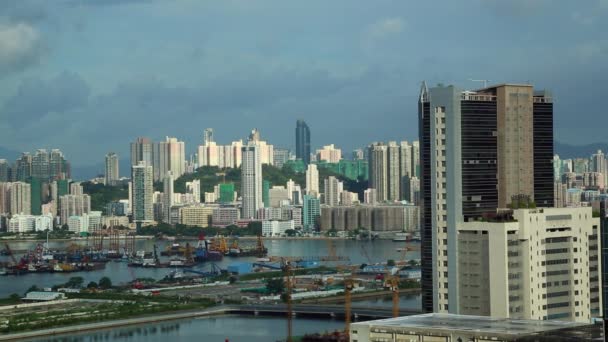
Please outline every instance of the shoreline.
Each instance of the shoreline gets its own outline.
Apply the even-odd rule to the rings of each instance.
[[[176,320],[203,317],[222,316],[230,313],[231,307],[227,306],[213,309],[170,313],[151,316],[146,316],[117,320],[113,320],[102,322],[68,326],[39,330],[10,334],[0,335],[0,341],[13,341],[37,338],[40,337],[49,337],[72,333],[79,333],[102,330],[112,328],[121,327],[144,324],[157,323]]]

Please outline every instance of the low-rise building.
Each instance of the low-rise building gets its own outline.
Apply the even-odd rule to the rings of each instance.
[[[212,219],[212,225],[216,227],[223,227],[234,224],[235,222],[239,220],[240,216],[240,210],[235,207],[218,207],[213,210]]]
[[[45,215],[13,215],[11,219],[8,222],[8,232],[15,233],[26,233],[39,231],[52,230],[53,228],[53,217],[50,213]]]
[[[295,228],[294,221],[292,220],[281,221],[277,220],[263,220],[262,223],[262,234],[269,237],[272,236],[281,236],[285,235],[287,230],[294,230]]]
[[[189,206],[185,206],[180,208],[180,223],[184,225],[192,226],[201,227],[205,228],[210,226],[212,221],[212,216],[214,211],[217,207],[213,206],[199,205],[191,205]]]

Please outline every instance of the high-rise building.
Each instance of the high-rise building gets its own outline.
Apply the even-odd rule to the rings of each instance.
[[[166,137],[165,141],[158,142],[159,160],[159,177],[164,178],[168,171],[171,171],[176,179],[182,176],[185,172],[185,143],[176,139],[178,138]]]
[[[170,222],[171,210],[174,204],[174,180],[172,171],[167,171],[164,177],[163,182],[163,212],[164,210],[163,219],[164,222]]]
[[[71,216],[83,216],[83,214],[88,214],[91,210],[91,204],[89,195],[85,194],[74,195],[70,194],[59,197],[60,209],[60,223],[63,225],[68,224],[68,221]]]
[[[531,85],[501,85],[474,91],[462,91],[453,86],[439,86],[430,90],[423,83],[419,100],[419,127],[420,139],[419,150],[421,165],[421,228],[422,246],[421,250],[422,268],[423,309],[427,311],[459,313],[458,228],[464,222],[473,221],[512,204],[513,199],[527,198],[538,207],[553,207],[553,170],[552,101],[546,92],[534,92]]]
[[[6,159],[0,159],[0,182],[7,182],[11,181],[12,176],[11,173],[11,169],[10,165]]]
[[[376,189],[371,188],[367,188],[369,189],[364,190],[364,204],[375,205],[377,204],[377,196]]]
[[[340,203],[340,195],[343,191],[343,183],[333,176],[329,176],[324,182],[324,204],[331,206],[338,206]]]
[[[310,155],[311,151],[310,146],[310,130],[307,124],[302,120],[298,120],[296,127],[296,158],[301,159],[306,166],[310,163]]]
[[[260,147],[252,141],[246,146],[242,147],[241,183],[242,209],[242,218],[246,219],[255,218],[258,209],[264,207],[262,189],[262,184],[263,180],[262,175],[262,165],[260,151]]]
[[[387,190],[387,201],[399,201],[401,198],[402,179],[401,175],[401,171],[400,154],[401,156],[400,145],[393,141],[388,143],[387,148],[387,162],[386,166]]]
[[[319,194],[319,173],[316,164],[309,164],[306,173],[306,193],[316,198]]]
[[[214,142],[214,132],[213,128],[207,128],[204,130],[203,139],[203,144],[206,145],[212,142]]]
[[[278,148],[274,148],[273,153],[273,165],[278,168],[282,168],[285,163],[289,160],[290,155],[290,151],[287,149]]]
[[[151,139],[144,137],[138,137],[135,142],[130,143],[130,156],[131,166],[137,166],[140,162],[144,162],[148,165],[154,167],[154,181],[159,180],[158,161],[158,156],[154,154],[159,149],[155,145]]]
[[[9,194],[10,198],[10,214],[13,215],[20,214],[31,215],[31,185],[24,182],[14,182],[10,184]]]
[[[303,222],[303,229],[311,231],[316,228],[316,224],[321,212],[320,209],[320,203],[319,199],[315,196],[305,195],[303,199],[303,210],[302,214]]]
[[[32,159],[32,177],[38,179],[45,180],[49,180],[50,171],[49,169],[50,165],[49,160],[49,156],[48,152],[44,149],[38,149]]]
[[[317,159],[317,161],[324,161],[330,163],[338,163],[342,158],[342,156],[341,149],[335,147],[334,144],[329,145],[323,146],[323,148],[316,151]]]
[[[29,152],[24,152],[17,160],[15,166],[15,174],[13,178],[17,181],[24,182],[32,176],[32,157]]]
[[[233,183],[223,183],[219,184],[219,199],[219,203],[231,203],[235,201],[235,188]]]
[[[265,141],[261,140],[261,134],[258,129],[254,128],[249,135],[249,139],[248,143],[258,146],[260,158],[262,164],[273,165],[274,161],[274,146],[269,144]]]
[[[411,152],[412,160],[412,172],[413,176],[420,178],[421,171],[420,160],[420,145],[419,141],[413,141],[412,144],[412,154]]]
[[[71,177],[71,167],[69,162],[65,158],[62,152],[58,149],[52,149],[50,153],[49,162],[49,180],[70,179]]]
[[[605,154],[600,150],[599,149],[595,155],[594,153],[591,157],[591,161],[590,166],[592,172],[600,173],[603,177],[602,181],[605,185],[608,181],[607,163]]]
[[[105,157],[105,181],[106,185],[115,186],[119,178],[119,162],[118,155],[113,152],[109,152]]]
[[[193,195],[194,198],[196,203],[200,203],[201,201],[201,188],[200,181],[199,179],[195,179],[190,182],[186,182],[186,192]]]
[[[153,186],[153,167],[144,161],[140,161],[138,165],[132,167],[132,189],[131,208],[134,222],[146,222],[153,221],[154,217],[153,206],[153,195],[154,191]]]
[[[32,177],[29,181],[31,191],[30,198],[30,213],[33,215],[42,215],[43,191],[43,181],[39,178]]]
[[[388,200],[388,161],[387,146],[380,143],[374,143],[368,147],[369,169],[369,187],[375,189],[376,189],[377,199],[378,201],[383,202]]]

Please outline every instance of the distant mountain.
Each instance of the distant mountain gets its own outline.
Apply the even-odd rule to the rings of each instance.
[[[607,154],[608,150],[608,143],[595,143],[584,145],[571,145],[564,143],[554,141],[554,153],[559,155],[560,159],[581,158],[589,157],[593,154],[600,150]]]

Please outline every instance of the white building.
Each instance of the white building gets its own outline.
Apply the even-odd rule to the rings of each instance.
[[[329,176],[324,182],[324,200],[325,200],[324,204],[331,206],[338,206],[340,203],[340,195],[343,191],[343,183],[333,176]]]
[[[307,168],[306,175],[306,194],[317,197],[319,194],[319,173],[316,164],[309,164]]]
[[[212,222],[212,218],[214,211],[217,207],[213,206],[199,205],[184,206],[180,208],[179,217],[180,215],[180,223],[184,225],[192,226],[201,227],[205,228],[210,226]]]
[[[164,213],[163,218],[163,222],[169,222],[171,207],[175,204],[174,197],[174,180],[172,171],[167,171],[163,179],[163,207]]]
[[[105,184],[114,186],[119,179],[119,159],[116,153],[110,152],[105,157]]]
[[[330,163],[337,163],[342,159],[341,154],[341,149],[335,147],[334,144],[329,145],[323,146],[323,148],[316,151],[317,157],[317,161],[324,161]]]
[[[29,215],[31,212],[31,185],[27,183],[23,182],[14,182],[10,184],[9,192],[10,202],[10,214],[13,215],[18,214],[22,214]]]
[[[271,202],[267,206],[276,208],[280,207],[283,202],[286,201],[290,202],[290,197],[288,191],[285,187],[281,186],[273,186],[269,191],[269,202]]]
[[[186,182],[186,190],[188,194],[192,194],[194,198],[194,200],[198,203],[200,203],[201,199],[201,191],[200,180],[196,179],[190,182]]]
[[[250,142],[248,145],[242,148],[241,185],[242,207],[242,218],[247,219],[255,218],[255,215],[258,209],[263,207],[264,205],[262,197],[262,166],[259,146]]]
[[[186,161],[185,156],[185,143],[173,137],[166,137],[165,141],[158,142],[158,148],[159,156],[158,160],[159,174],[160,179],[164,178],[168,171],[172,171],[174,179],[182,176],[185,172]]]
[[[60,196],[59,200],[60,204],[60,224],[68,224],[68,218],[72,216],[80,216],[84,214],[89,213],[91,208],[90,196],[86,194],[82,194],[78,195],[68,195]]]
[[[264,220],[262,223],[262,234],[265,236],[280,236],[285,235],[287,230],[294,230],[295,228],[294,221],[292,220],[285,221],[271,220]]]
[[[8,224],[8,232],[15,233],[25,233],[38,231],[53,230],[53,215],[41,215],[37,216],[31,215],[24,215],[16,214],[18,215],[13,215]]]
[[[457,239],[458,243],[458,257],[456,265],[458,284],[455,298],[446,298],[451,306],[458,307],[458,314],[477,315],[507,318],[588,322],[594,317],[601,316],[601,267],[599,229],[599,218],[592,218],[592,208],[581,208],[515,209],[512,217],[508,215],[496,220],[502,222],[465,222],[458,225]]]

